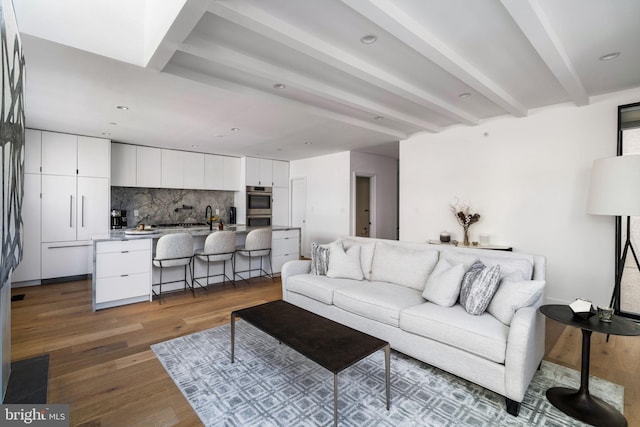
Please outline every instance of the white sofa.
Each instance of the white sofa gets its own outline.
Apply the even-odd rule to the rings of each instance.
[[[310,274],[311,260],[288,261],[281,269],[283,300],[315,313],[387,341],[396,350],[491,390],[505,397],[507,411],[516,417],[526,390],[544,355],[544,317],[537,311],[544,298],[546,260],[543,256],[510,252],[365,238],[345,237],[339,244],[346,248],[358,247],[363,279]],[[442,259],[442,266],[463,264],[464,271],[468,271],[469,265],[478,260],[487,266],[500,265],[500,285],[487,310],[481,315],[469,314],[457,300],[457,293],[452,306],[445,305],[433,286],[445,276],[435,274],[443,269],[438,264]],[[429,299],[423,296],[428,287]],[[329,256],[329,273],[333,258]]]

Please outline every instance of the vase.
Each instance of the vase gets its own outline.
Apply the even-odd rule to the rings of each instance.
[[[464,246],[469,246],[470,244],[468,231],[468,227],[463,227],[464,233],[464,238],[463,242]]]

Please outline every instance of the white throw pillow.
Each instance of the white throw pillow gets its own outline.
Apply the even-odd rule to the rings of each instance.
[[[423,294],[424,298],[438,305],[446,307],[451,307],[457,302],[460,292],[461,282],[465,272],[465,267],[462,263],[454,265],[444,258],[441,258],[428,279]]]
[[[329,252],[329,266],[326,276],[332,278],[343,278],[359,280],[363,280],[363,275],[360,260],[360,246],[353,246],[345,252],[342,242],[335,242],[330,245]]]
[[[546,282],[543,280],[526,280],[522,281],[503,279],[488,308],[487,311],[497,319],[506,325],[510,325],[516,311],[520,308],[530,306],[536,302],[543,293]]]
[[[431,249],[416,249],[396,246],[381,242],[377,242],[375,250],[371,276],[371,281],[382,281],[396,284],[423,291],[427,280],[438,260],[438,251]]]
[[[365,279],[370,280],[375,247],[375,242],[365,243],[353,240],[345,239],[343,243],[344,248],[347,250],[356,245],[358,245],[361,247],[360,258],[362,271]]]

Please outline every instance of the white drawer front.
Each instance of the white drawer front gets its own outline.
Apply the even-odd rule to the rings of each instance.
[[[272,239],[277,240],[275,239],[295,238],[297,239],[299,234],[299,230],[284,230],[280,231],[273,231],[272,234]]]
[[[96,279],[96,291],[95,302],[100,303],[142,296],[146,296],[151,294],[151,273],[145,273],[119,277],[112,277]]]
[[[149,250],[151,247],[151,239],[133,239],[135,240],[114,241],[110,241],[98,242],[96,245],[96,252],[99,253],[117,252],[126,251]]]
[[[282,267],[284,263],[291,260],[295,260],[299,259],[299,255],[297,253],[295,254],[287,255],[273,256],[272,261],[273,265],[272,265],[274,274],[275,273],[280,273],[282,269]]]
[[[274,256],[295,254],[299,254],[299,240],[296,238],[291,238],[287,239],[278,240],[273,242],[273,246],[272,248]]]
[[[147,273],[151,271],[151,251],[133,251],[131,252],[115,252],[98,254],[96,258],[96,277],[99,278],[118,276],[125,274]]]
[[[88,243],[84,244],[79,242],[74,245],[69,245],[65,243],[48,243],[42,244],[41,260],[42,278],[44,279],[80,275],[85,275],[91,273],[92,257],[92,244]]]

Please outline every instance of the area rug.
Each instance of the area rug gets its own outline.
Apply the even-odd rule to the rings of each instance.
[[[333,374],[243,321],[236,322],[236,342],[235,363],[230,363],[230,326],[225,325],[153,345],[152,349],[205,426],[320,426],[333,424]],[[507,415],[503,397],[474,384],[394,351],[391,356],[391,406],[388,412],[385,407],[384,355],[380,350],[338,374],[339,400],[339,426],[550,426],[557,427],[586,425],[566,416],[553,407],[546,398],[545,391],[552,386],[579,387],[580,373],[545,361],[527,391],[518,418]],[[623,407],[623,387],[592,376],[590,380],[590,393],[604,399],[619,410]]]

